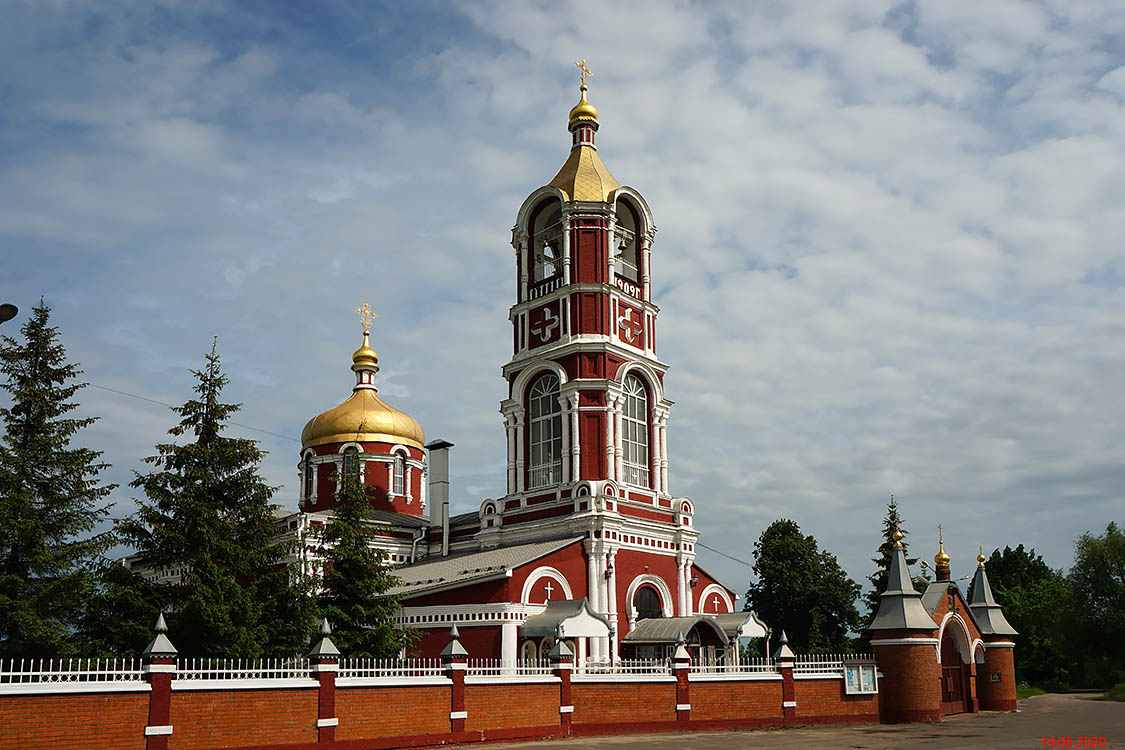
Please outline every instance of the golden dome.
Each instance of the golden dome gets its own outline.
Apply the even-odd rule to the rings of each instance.
[[[569,116],[569,122],[572,127],[577,123],[583,121],[591,121],[596,124],[598,121],[598,111],[587,99],[587,87],[582,84],[580,102],[571,109]]]
[[[950,556],[943,550],[939,550],[939,552],[934,556],[934,560],[937,565],[943,565],[948,566],[950,560]]]
[[[893,532],[892,537],[894,541],[894,547],[899,549],[902,545],[901,541],[904,535],[898,528],[896,524],[895,532]]]
[[[338,406],[311,419],[303,429],[301,439],[303,449],[324,444],[350,442],[380,442],[406,445],[423,450],[425,440],[422,428],[415,419],[385,403],[372,388],[357,388],[350,398]]]
[[[983,568],[985,565],[986,557],[983,553],[983,549],[981,546],[978,556],[977,555],[978,567]]]
[[[352,359],[354,364],[358,365],[361,364],[372,365],[377,368],[378,362],[378,354],[369,346],[368,339],[369,333],[365,331],[362,346],[354,352]]]
[[[604,164],[593,147],[586,145],[581,145],[572,149],[567,160],[556,175],[548,184],[559,189],[567,201],[607,202],[611,193],[621,187]]]

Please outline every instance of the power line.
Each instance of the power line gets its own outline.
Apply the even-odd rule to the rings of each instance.
[[[128,392],[91,383],[87,383],[89,386],[144,401],[174,409],[178,409],[179,407],[143,396]],[[285,435],[231,421],[227,424],[299,443],[298,439]]]
[[[696,541],[696,545],[734,561],[749,567],[753,567],[751,563],[745,561],[718,550]]]

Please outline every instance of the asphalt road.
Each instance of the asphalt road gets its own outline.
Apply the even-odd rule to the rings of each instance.
[[[616,736],[505,744],[507,750],[539,749],[548,750],[674,750],[735,750],[763,748],[852,748],[870,750],[913,748],[1024,750],[1044,747],[1043,737],[1105,737],[1104,748],[1125,748],[1125,703],[1100,700],[1100,696],[1083,694],[1057,695],[1048,694],[1020,701],[1018,712],[968,714],[952,716],[937,724],[832,726],[791,729],[727,731]]]

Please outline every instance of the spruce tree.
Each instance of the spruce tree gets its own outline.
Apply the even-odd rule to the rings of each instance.
[[[318,598],[321,613],[332,625],[334,642],[345,656],[391,658],[414,641],[414,633],[396,626],[394,620],[399,610],[398,598],[387,593],[399,580],[387,569],[385,552],[369,546],[370,529],[366,522],[370,509],[369,498],[357,477],[347,477],[342,482],[332,519],[325,527],[320,551],[324,564],[322,590]]]
[[[897,527],[903,534],[902,547],[904,554],[908,551],[908,544],[905,539],[908,533],[901,525],[901,517],[893,495],[887,507],[887,513],[883,520],[883,540],[877,550],[877,557],[871,559],[877,566],[876,571],[866,578],[873,588],[862,597],[868,609],[865,622],[870,622],[878,609],[881,595],[886,588],[888,571],[894,547],[893,533]],[[924,591],[928,578],[915,576],[913,583],[917,590]],[[911,567],[917,563],[917,558],[907,557],[907,562]]]
[[[0,447],[0,653],[13,657],[57,656],[73,652],[72,629],[80,617],[86,595],[90,591],[93,567],[114,542],[110,532],[91,533],[108,517],[107,497],[115,485],[101,484],[97,475],[108,466],[98,460],[102,453],[70,444],[74,436],[97,419],[66,416],[79,405],[71,399],[86,384],[75,382],[82,371],[68,360],[57,329],[49,324],[50,309],[41,299],[21,329],[22,341],[5,336],[0,344],[0,372],[6,377],[1,386],[10,394],[11,405],[0,410],[5,432]]]
[[[226,423],[241,405],[221,402],[222,389],[229,381],[222,372],[214,344],[203,369],[195,371],[197,396],[174,410],[182,417],[168,434],[191,442],[172,442],[156,445],[157,455],[144,460],[156,468],[145,474],[138,473],[131,486],[142,489],[147,499],[138,501],[138,511],[122,524],[122,531],[147,566],[180,568],[183,579],[178,586],[166,588],[172,613],[168,618],[169,636],[183,655],[255,658],[292,653],[305,646],[313,625],[314,610],[301,588],[299,576],[286,561],[291,548],[279,542],[270,501],[277,488],[267,485],[258,472],[263,453],[254,440],[223,436]],[[296,609],[286,613],[298,622],[277,623],[274,618],[290,604]]]

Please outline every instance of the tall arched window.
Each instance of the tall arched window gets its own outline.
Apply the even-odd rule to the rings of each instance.
[[[393,493],[397,495],[404,495],[405,460],[402,454],[396,454],[394,461],[393,480]]]
[[[531,240],[531,279],[533,283],[552,278],[562,271],[562,241],[563,233],[561,205],[557,203],[542,207],[535,216]]]
[[[638,218],[631,205],[624,201],[618,201],[616,208],[616,221],[613,240],[614,244],[612,249],[614,254],[615,268],[615,273],[632,282],[639,284],[641,280],[640,267],[640,239],[638,235]]]
[[[663,616],[663,610],[658,592],[652,587],[647,585],[638,588],[633,598],[633,606],[636,612],[636,620],[641,620],[651,618],[659,618]]]
[[[350,446],[344,450],[343,469],[343,475],[346,480],[358,480],[359,469],[358,450],[355,446]]]
[[[306,454],[303,463],[303,471],[304,499],[306,503],[312,501],[314,485],[314,473],[311,454]]]
[[[559,401],[560,381],[554,374],[545,374],[533,383],[529,395],[529,418],[530,439],[529,490],[561,482],[562,421]]]
[[[639,377],[630,374],[625,377],[624,384],[625,405],[622,416],[623,472],[623,480],[627,483],[645,487],[649,486],[648,402],[646,389]]]

